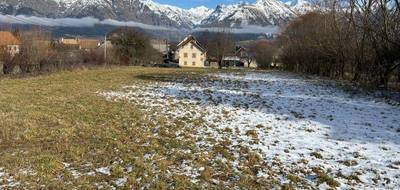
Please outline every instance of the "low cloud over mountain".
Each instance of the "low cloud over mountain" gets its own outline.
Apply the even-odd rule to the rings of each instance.
[[[244,3],[229,5],[223,5],[217,6],[215,10],[204,7],[200,7],[189,9],[184,9],[173,6],[160,4],[150,0],[34,0],[3,0],[0,4],[0,22],[7,23],[27,24],[51,26],[84,27],[89,27],[99,24],[119,26],[129,26],[140,27],[145,29],[162,30],[186,30],[186,31],[211,29],[218,27],[229,27],[236,31],[246,31],[250,32],[259,31],[270,31],[280,25],[297,16],[302,10],[309,10],[308,7],[302,9],[301,5],[308,6],[308,3],[297,4],[292,2],[288,5],[276,0],[260,0],[252,4]],[[250,30],[247,28],[257,28],[257,30]],[[290,8],[291,4],[296,10]]]

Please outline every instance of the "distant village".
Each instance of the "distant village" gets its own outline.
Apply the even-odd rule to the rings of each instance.
[[[257,68],[263,66],[256,60],[261,58],[257,53],[257,49],[265,49],[262,45],[271,46],[268,40],[259,40],[258,45],[253,42],[253,46],[248,45],[250,42],[238,42],[228,41],[226,36],[213,35],[213,37],[209,37],[200,36],[199,38],[206,39],[202,41],[198,39],[193,35],[189,35],[179,42],[171,42],[165,39],[154,39],[141,34],[133,32],[130,36],[122,30],[111,34],[102,39],[71,36],[67,36],[53,39],[50,34],[35,30],[29,31],[0,31],[0,74],[13,74],[26,73],[38,71],[48,71],[57,69],[53,67],[65,67],[89,64],[94,64],[98,65],[105,64],[130,65],[136,65],[162,67],[171,67],[216,68]],[[273,65],[273,61],[270,61],[269,66]],[[149,46],[147,51],[145,52],[146,47]]]

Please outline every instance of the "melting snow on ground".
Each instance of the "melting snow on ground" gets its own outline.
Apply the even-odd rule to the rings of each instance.
[[[148,114],[164,114],[172,118],[176,117],[201,118],[204,122],[203,127],[197,129],[196,136],[208,135],[216,139],[228,139],[232,142],[229,149],[239,158],[240,151],[235,149],[238,144],[246,146],[252,150],[257,151],[265,161],[265,169],[259,172],[258,177],[267,177],[272,174],[267,171],[277,169],[275,178],[283,182],[289,180],[287,173],[293,173],[306,181],[311,187],[322,188],[328,188],[327,182],[318,180],[316,168],[322,170],[339,182],[338,189],[357,188],[375,189],[379,188],[400,189],[400,107],[372,97],[364,95],[348,93],[336,87],[334,82],[315,79],[308,79],[295,75],[278,72],[270,72],[258,73],[215,74],[209,75],[196,80],[191,80],[187,78],[179,78],[172,81],[154,81],[147,84],[128,86],[119,91],[99,93],[111,101],[129,101],[140,106]],[[196,143],[200,147],[213,146],[210,142],[200,141]],[[272,164],[278,160],[281,164],[278,169]],[[241,160],[236,160],[232,165],[237,166]],[[194,177],[198,175],[188,174]]]

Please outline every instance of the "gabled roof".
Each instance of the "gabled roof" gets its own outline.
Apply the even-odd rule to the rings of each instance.
[[[206,53],[206,49],[201,46],[201,45],[194,36],[190,35],[187,37],[177,45],[178,49],[179,49],[189,43],[192,43],[194,45],[204,53],[205,51]]]
[[[19,45],[22,43],[10,32],[4,31],[0,31],[0,46],[13,45]]]
[[[231,56],[225,56],[224,55],[223,60],[228,61],[239,61],[242,59],[238,56],[234,55],[229,55]]]

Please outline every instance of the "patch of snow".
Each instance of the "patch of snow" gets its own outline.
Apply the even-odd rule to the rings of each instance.
[[[400,125],[400,108],[389,104],[382,100],[364,95],[347,93],[335,87],[335,82],[316,79],[308,79],[292,74],[276,72],[260,73],[214,74],[195,81],[184,79],[178,79],[174,82],[153,82],[148,84],[128,86],[117,92],[101,92],[100,95],[111,101],[127,100],[137,105],[148,113],[154,113],[161,112],[174,118],[186,117],[203,119],[205,122],[202,127],[198,127],[195,136],[200,137],[210,137],[215,140],[228,139],[233,143],[229,147],[229,151],[236,155],[236,160],[231,164],[237,169],[240,164],[240,151],[235,147],[244,146],[259,153],[265,161],[265,169],[258,172],[257,177],[268,177],[267,168],[290,173],[294,171],[310,171],[314,168],[321,168],[336,180],[340,182],[340,189],[356,188],[365,189],[384,188],[395,189],[400,188],[400,175],[397,168],[389,166],[399,162],[400,154],[400,135],[397,131]],[[328,187],[326,183],[319,184],[314,173],[295,173],[304,179],[312,186],[323,189]],[[199,171],[188,163],[182,162],[181,171],[195,182],[199,176]],[[200,147],[211,147],[215,145],[204,140],[196,143]],[[288,181],[285,175],[281,175],[276,177],[280,181]],[[273,165],[274,160],[283,164],[279,167]],[[359,181],[351,180],[350,176],[356,177]],[[227,129],[234,132],[223,132]],[[191,122],[185,125],[192,126]]]
[[[111,174],[111,170],[110,167],[100,167],[102,168],[98,168],[97,167],[96,172],[106,175],[110,175]]]
[[[116,186],[121,187],[125,185],[125,184],[128,180],[128,178],[126,177],[122,177],[124,178],[120,178],[115,181]]]
[[[4,172],[4,168],[0,168],[0,189],[18,189],[15,187],[19,187],[21,184],[21,183],[15,180],[14,176],[11,175],[5,171]]]

